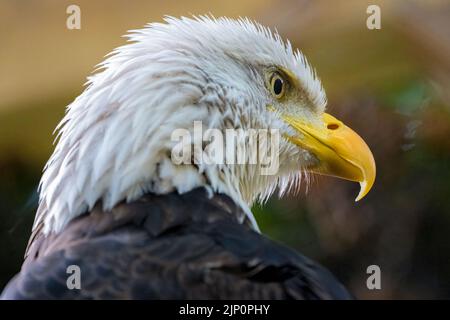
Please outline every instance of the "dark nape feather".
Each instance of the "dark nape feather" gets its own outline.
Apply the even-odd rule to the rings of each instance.
[[[92,211],[72,221],[61,234],[45,237],[41,232],[35,235],[28,254],[21,271],[8,285],[2,294],[2,299],[347,299],[351,297],[342,285],[326,270],[312,261],[252,230],[249,220],[239,223],[244,214],[228,196],[216,195],[209,199],[204,189],[197,189],[185,194],[147,195],[129,204],[122,203],[109,212],[103,212],[99,204]],[[81,290],[69,290],[66,285],[67,275],[66,270],[69,265],[78,265],[81,270]]]

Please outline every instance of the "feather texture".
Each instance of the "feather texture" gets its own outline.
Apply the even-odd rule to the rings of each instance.
[[[252,230],[251,223],[237,204],[225,195],[216,195],[209,199],[205,189],[196,189],[182,195],[175,193],[164,195],[147,195],[130,203],[121,203],[109,212],[104,212],[98,204],[91,213],[85,214],[70,222],[63,233],[46,237],[42,233],[34,242],[20,274],[11,281],[2,294],[2,299],[347,299],[351,297],[340,283],[324,268],[308,259]],[[67,275],[66,270],[69,265],[78,265],[81,271],[81,290],[69,290],[66,285]],[[239,217],[244,217],[242,224]]]
[[[201,164],[194,166],[176,166],[171,162],[170,153],[175,144],[170,138],[174,128],[184,128],[192,133],[194,121],[202,121],[204,128],[278,129],[288,133],[291,129],[274,112],[268,112],[265,107],[272,102],[265,85],[261,67],[279,66],[291,71],[302,86],[304,106],[294,111],[305,117],[324,112],[326,98],[320,82],[302,54],[267,28],[246,19],[236,20],[201,16],[196,18],[166,18],[164,23],[153,23],[140,30],[134,30],[127,37],[130,43],[116,49],[98,67],[95,74],[88,78],[86,90],[69,105],[65,116],[57,128],[57,145],[45,168],[40,184],[40,202],[32,232],[58,233],[74,218],[93,209],[98,202],[102,202],[103,210],[108,211],[121,201],[134,201],[145,193],[164,194],[175,191],[184,193],[198,187],[205,187],[213,193],[227,194],[238,204],[258,229],[250,208],[254,201],[265,201],[279,187],[281,194],[292,188],[297,189],[302,176],[302,169],[311,159],[309,153],[289,143],[282,142],[279,153],[281,166],[277,174],[270,176],[259,175],[260,165]]]

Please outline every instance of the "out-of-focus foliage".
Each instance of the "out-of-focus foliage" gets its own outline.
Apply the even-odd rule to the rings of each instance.
[[[235,1],[215,3],[207,1],[161,2],[139,1],[131,3],[127,1],[78,1],[82,11],[82,31],[65,30],[65,10],[69,1],[8,1],[0,3],[0,33],[4,38],[0,55],[0,88],[0,288],[19,269],[34,215],[35,192],[42,168],[52,149],[52,131],[63,114],[65,106],[81,92],[83,80],[108,51],[125,41],[119,37],[128,29],[140,27],[146,22],[160,20],[164,14],[181,15],[211,13],[217,16],[248,16],[276,29],[305,53],[321,77],[329,99],[329,110],[361,134],[371,147],[377,163],[377,179],[373,189],[365,199],[355,204],[358,185],[329,178],[315,177],[308,187],[304,184],[297,194],[278,200],[274,198],[263,206],[255,206],[254,210],[263,232],[270,237],[293,247],[310,257],[319,260],[341,279],[358,298],[450,298],[450,34],[450,1],[370,1],[382,9],[382,30],[368,30],[365,24],[368,1],[337,1]],[[382,273],[382,291],[371,291],[366,288],[366,267],[372,264],[380,265]]]

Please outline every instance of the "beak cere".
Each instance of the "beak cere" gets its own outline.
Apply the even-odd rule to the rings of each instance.
[[[318,160],[318,164],[308,169],[309,171],[324,175],[332,176],[360,183],[361,189],[355,201],[362,199],[370,190],[373,185],[376,174],[376,165],[372,154],[369,148],[362,138],[356,133],[339,120],[324,112],[322,119],[323,123],[319,125],[314,125],[292,116],[284,116],[283,119],[291,126],[299,132],[298,136],[286,137],[289,141],[311,152]]]

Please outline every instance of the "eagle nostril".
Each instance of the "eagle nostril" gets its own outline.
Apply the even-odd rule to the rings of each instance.
[[[330,130],[335,130],[339,128],[339,125],[335,123],[331,123],[327,125],[327,128]]]

